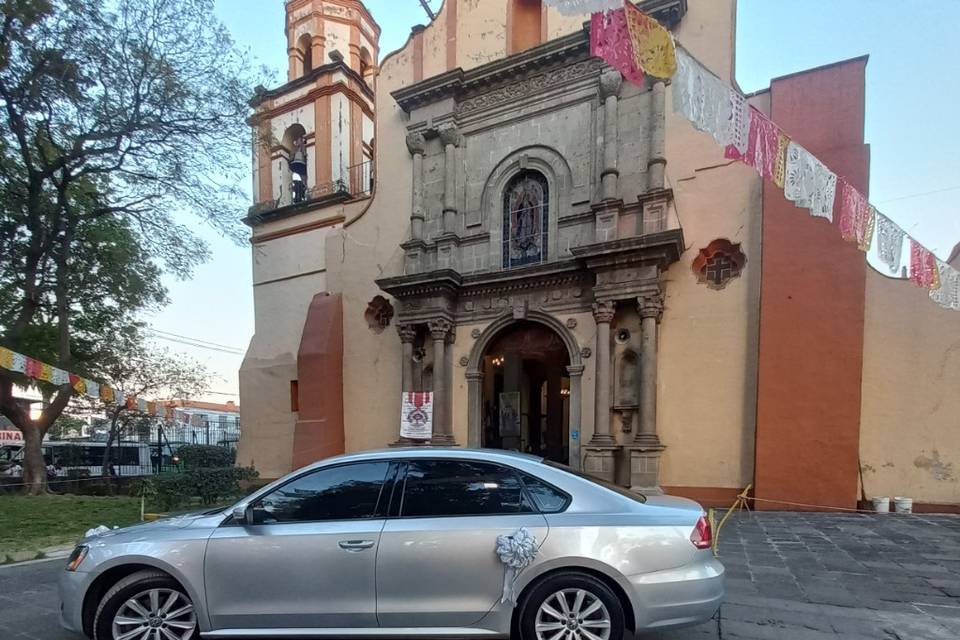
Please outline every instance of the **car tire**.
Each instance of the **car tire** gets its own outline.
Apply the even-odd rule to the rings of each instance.
[[[618,597],[604,582],[589,574],[571,571],[554,574],[534,586],[524,597],[518,618],[519,640],[541,640],[554,637],[560,629],[546,629],[538,636],[537,625],[568,624],[568,619],[575,631],[579,625],[604,640],[622,640],[625,633],[625,617],[623,607]],[[557,594],[563,594],[568,612],[574,612],[580,592],[584,592],[579,613],[589,612],[585,617],[566,617],[563,622],[543,607],[548,606],[553,612],[564,614]],[[574,634],[575,638],[590,636]],[[602,626],[604,620],[609,627]],[[602,605],[595,609],[598,602]]]
[[[93,624],[93,640],[117,640],[114,631],[114,620],[121,608],[126,606],[131,599],[142,597],[141,603],[144,609],[150,609],[150,593],[155,591],[158,596],[161,611],[168,599],[176,595],[168,611],[175,614],[189,605],[190,611],[167,621],[171,624],[179,624],[177,628],[169,627],[182,640],[195,640],[200,637],[192,601],[181,585],[169,575],[159,570],[141,570],[122,579],[106,592],[99,602]],[[129,631],[136,627],[125,622],[122,630]],[[185,628],[191,621],[193,625],[192,631]],[[162,618],[166,620],[166,612]]]

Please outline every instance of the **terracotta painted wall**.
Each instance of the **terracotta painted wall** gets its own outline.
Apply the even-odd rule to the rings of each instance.
[[[765,182],[763,200],[763,262],[761,297],[755,491],[758,498],[853,508],[857,499],[865,281],[865,259],[853,244],[842,241],[835,225],[793,206],[774,185]],[[771,116],[782,128],[833,169],[866,193],[869,167],[869,149],[863,142],[866,59],[862,58],[774,80],[771,85]],[[782,504],[758,503],[758,508],[788,508]]]
[[[943,309],[929,300],[926,292],[906,281],[890,278],[867,268],[860,450],[864,473],[864,484],[868,496],[908,496],[919,502],[960,504],[960,312]]]

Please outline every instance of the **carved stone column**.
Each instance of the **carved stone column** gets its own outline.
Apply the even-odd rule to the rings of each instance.
[[[600,79],[600,94],[604,107],[604,128],[603,169],[601,174],[602,200],[612,200],[618,198],[618,110],[619,92],[622,85],[622,75],[617,71],[610,70],[603,73]]]
[[[433,357],[433,418],[434,422],[432,444],[441,445],[451,445],[455,443],[452,434],[452,425],[449,418],[446,378],[447,378],[445,348],[447,340],[453,326],[448,320],[442,319],[427,322],[433,341],[434,348]]]
[[[443,210],[443,233],[455,233],[458,227],[457,222],[456,193],[456,149],[460,146],[462,138],[459,129],[453,126],[441,128],[439,132],[441,142],[444,148],[444,187]]]
[[[416,330],[413,325],[399,324],[397,330],[401,341],[402,349],[402,392],[414,391],[413,380],[413,344],[416,337]]]
[[[407,134],[406,141],[408,149],[412,156],[413,166],[411,212],[411,240],[421,240],[423,236],[424,211],[423,202],[423,165],[426,143],[424,136],[418,132]]]
[[[660,493],[659,480],[660,459],[664,447],[661,443],[657,431],[656,415],[657,393],[657,379],[658,325],[662,316],[663,308],[662,293],[656,292],[637,298],[638,312],[641,318],[640,388],[639,393],[640,410],[639,427],[633,443],[630,447],[631,457],[631,489],[647,493]]]
[[[581,386],[582,376],[585,368],[583,364],[567,366],[567,370],[569,377],[570,390],[569,403],[569,425],[570,437],[568,457],[568,463],[571,468],[578,470],[582,469],[581,454],[581,431],[582,421],[581,408],[582,404],[581,397]]]
[[[595,398],[594,434],[586,448],[587,454],[585,461],[584,471],[611,482],[615,480],[615,452],[620,448],[610,433],[610,372],[611,368],[610,353],[610,325],[615,315],[615,303],[611,301],[599,301],[594,306],[594,317],[596,322],[595,375]]]
[[[653,85],[652,94],[652,107],[650,113],[650,151],[648,165],[648,190],[659,190],[664,188],[664,180],[666,160],[665,149],[665,86],[663,81],[658,81]]]

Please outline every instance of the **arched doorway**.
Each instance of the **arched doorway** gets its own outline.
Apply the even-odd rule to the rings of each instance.
[[[518,320],[501,329],[489,340],[479,363],[481,374],[481,446],[527,452],[566,464],[570,459],[570,359],[569,351],[562,337],[547,325],[528,320]]]

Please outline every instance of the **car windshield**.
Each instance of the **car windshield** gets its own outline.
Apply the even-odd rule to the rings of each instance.
[[[620,495],[641,503],[645,503],[647,499],[643,494],[631,490],[615,484],[597,478],[581,471],[576,470],[566,465],[548,460],[544,460],[545,465],[558,469],[610,490]]]

